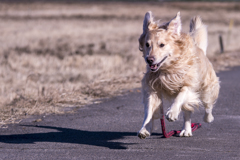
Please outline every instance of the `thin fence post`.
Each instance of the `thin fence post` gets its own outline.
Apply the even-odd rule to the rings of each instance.
[[[219,39],[220,47],[220,53],[224,53],[224,48],[222,35],[219,35]]]
[[[234,20],[232,18],[229,23],[229,26],[227,36],[227,45],[229,45],[230,44],[232,32],[234,24]]]

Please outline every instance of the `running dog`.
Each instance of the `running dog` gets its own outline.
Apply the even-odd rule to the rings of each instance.
[[[206,56],[207,44],[207,27],[203,23],[199,16],[193,18],[190,23],[190,33],[181,33],[182,26],[179,11],[174,19],[166,23],[160,24],[159,21],[154,21],[151,10],[145,14],[145,17],[143,23],[143,32],[139,39],[139,50],[143,52],[143,56],[147,65],[147,70],[142,81],[143,100],[145,113],[144,119],[142,127],[138,133],[139,138],[143,139],[151,135],[153,127],[153,120],[160,118],[160,108],[163,107],[163,99],[171,99],[173,102],[167,112],[166,117],[168,121],[172,122],[177,120],[180,112],[183,111],[184,121],[183,127],[179,137],[188,137],[192,136],[191,121],[191,113],[201,105],[204,106],[205,110],[204,121],[209,123],[213,121],[212,109],[218,97],[220,86],[219,78],[217,77],[212,65]]]

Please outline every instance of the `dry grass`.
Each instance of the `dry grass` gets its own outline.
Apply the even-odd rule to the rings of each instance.
[[[171,19],[180,10],[181,12],[184,30],[188,32],[188,27],[190,19],[193,15],[201,15],[204,22],[208,25],[209,35],[209,42],[208,55],[213,60],[215,69],[221,70],[229,66],[238,65],[240,59],[238,54],[240,37],[238,31],[240,28],[239,3],[144,3],[78,3],[74,4],[28,3],[2,3],[0,6],[0,18],[2,23],[0,23],[0,48],[0,118],[2,124],[12,122],[27,115],[36,114],[61,113],[65,112],[64,108],[69,107],[75,108],[92,103],[98,103],[103,98],[109,97],[121,94],[134,88],[140,87],[141,78],[145,69],[145,64],[138,49],[138,38],[142,31],[142,22],[145,11],[152,10],[156,16],[160,18],[164,21]],[[219,50],[218,38],[219,34],[223,35],[225,45],[228,53],[218,56]],[[230,35],[228,28],[229,22],[232,18],[235,23]]]

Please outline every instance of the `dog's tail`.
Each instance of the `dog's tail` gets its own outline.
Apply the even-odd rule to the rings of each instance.
[[[203,50],[203,51],[206,56],[207,44],[208,46],[208,41],[207,26],[203,24],[202,20],[201,20],[200,16],[196,16],[191,19],[190,26],[190,33],[193,38],[193,39],[195,43],[199,48]]]

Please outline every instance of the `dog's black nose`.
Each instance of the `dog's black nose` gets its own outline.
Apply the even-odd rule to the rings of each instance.
[[[155,58],[151,56],[150,56],[146,58],[147,63],[152,64],[155,60]]]

